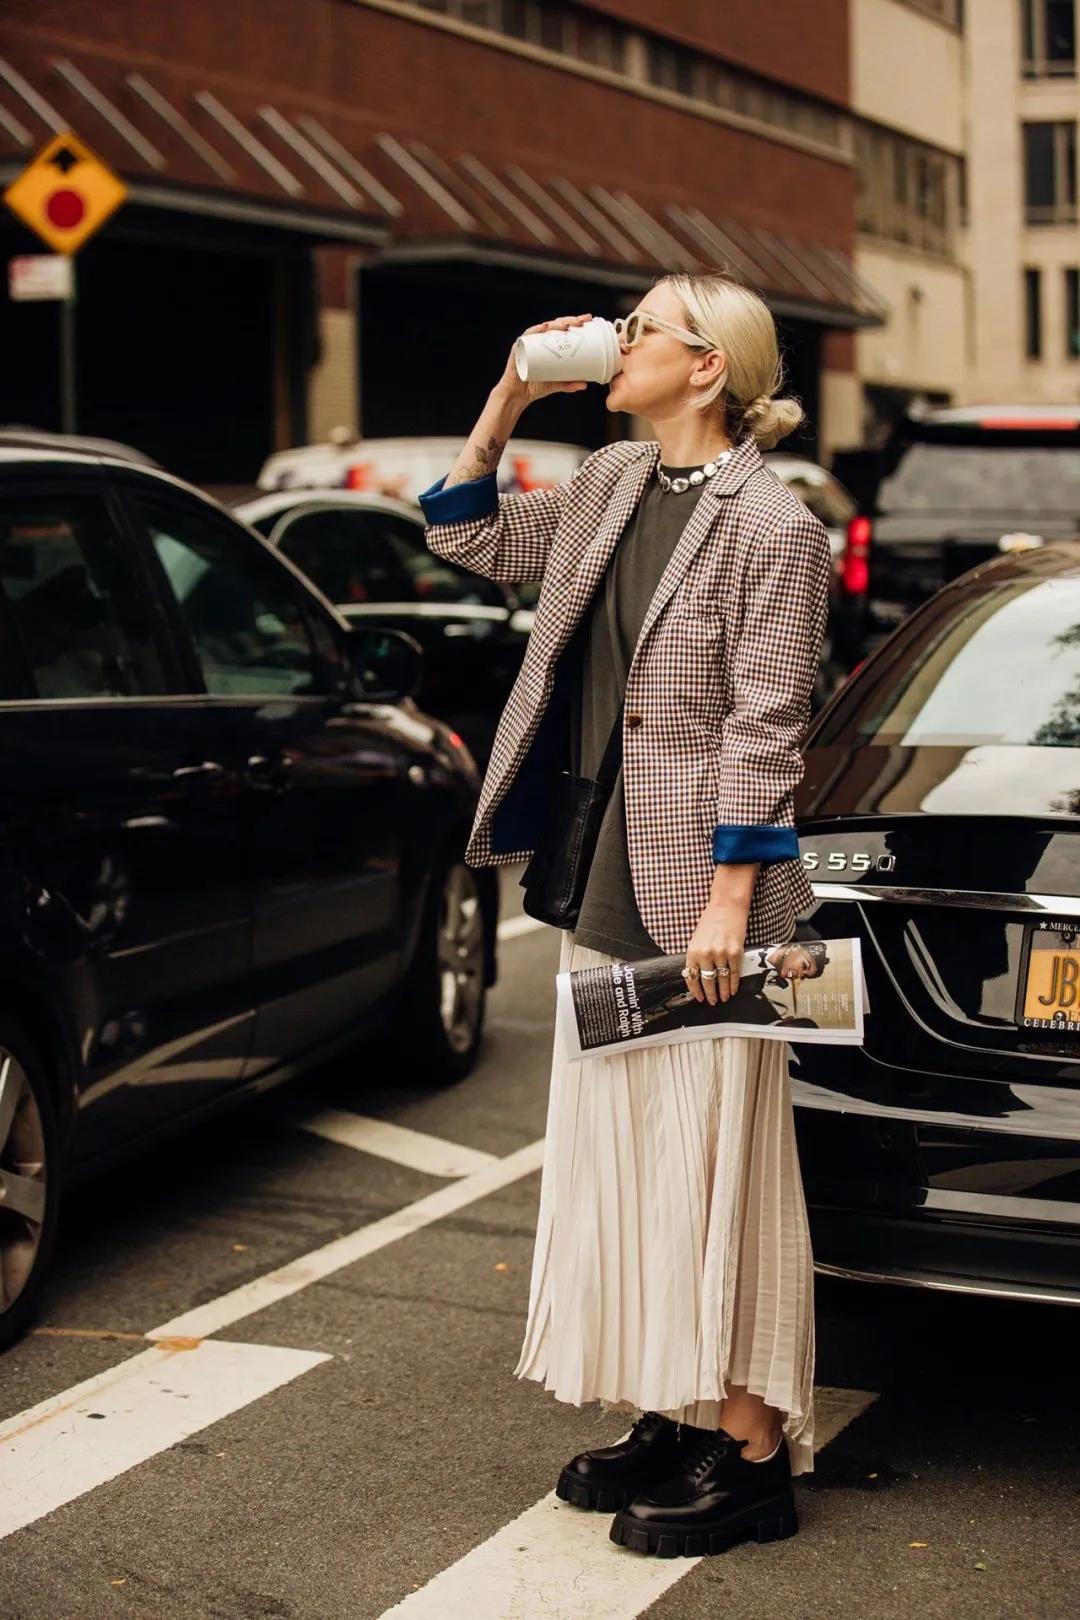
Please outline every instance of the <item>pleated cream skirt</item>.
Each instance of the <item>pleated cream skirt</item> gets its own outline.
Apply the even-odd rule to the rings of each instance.
[[[527,1328],[515,1376],[539,1381],[561,1401],[627,1411],[653,1410],[701,1428],[720,1427],[719,1406],[730,1385],[743,1386],[783,1413],[793,1473],[812,1470],[814,1339],[812,1255],[793,1125],[785,1043],[754,1038],[725,1037],[567,1063],[556,1038]],[[560,971],[602,965],[612,959],[564,937]]]

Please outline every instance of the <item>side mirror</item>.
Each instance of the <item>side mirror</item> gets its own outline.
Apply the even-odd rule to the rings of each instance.
[[[349,639],[349,650],[358,696],[369,702],[393,703],[414,695],[420,683],[423,670],[423,654],[419,645],[411,636],[398,631],[366,626],[353,626]]]

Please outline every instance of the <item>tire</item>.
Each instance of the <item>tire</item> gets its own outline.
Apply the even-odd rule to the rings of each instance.
[[[443,1086],[463,1080],[474,1067],[482,1040],[486,1005],[486,971],[489,935],[492,923],[482,885],[457,852],[443,859],[435,871],[421,930],[419,943],[390,1035],[390,1048],[397,1063],[404,1061],[400,1077],[417,1086]]]
[[[22,1335],[36,1314],[56,1235],[59,1206],[59,1142],[54,1101],[38,1051],[24,1027],[10,1015],[0,1012],[0,1349],[6,1348]]]

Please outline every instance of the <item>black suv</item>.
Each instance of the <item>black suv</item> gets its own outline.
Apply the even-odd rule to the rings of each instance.
[[[497,901],[493,874],[472,874],[461,858],[480,783],[460,739],[416,710],[408,695],[419,676],[419,650],[405,635],[350,627],[287,561],[212,501],[165,474],[95,446],[0,433],[0,1343],[15,1337],[31,1313],[55,1228],[59,1183],[309,1065],[388,1021],[400,1070],[429,1083],[462,1077],[476,1056],[494,960]]]
[[[997,406],[940,409],[902,419],[881,451],[861,455],[858,468],[844,460],[841,473],[855,489],[861,512],[849,522],[832,621],[834,656],[843,669],[851,670],[916,607],[971,567],[1000,554],[1036,548],[1049,541],[1080,536],[1080,406]]]

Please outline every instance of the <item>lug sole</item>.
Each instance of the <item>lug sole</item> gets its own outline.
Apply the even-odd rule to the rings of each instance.
[[[664,1557],[717,1555],[749,1537],[760,1544],[793,1537],[799,1529],[794,1497],[788,1496],[757,1504],[725,1519],[685,1529],[659,1524],[645,1525],[623,1510],[618,1511],[610,1530],[610,1540],[635,1552]]]
[[[564,1468],[555,1487],[556,1497],[582,1510],[617,1513],[625,1509],[636,1494],[640,1494],[642,1484],[638,1483],[628,1488],[618,1487],[598,1483],[592,1484]]]

